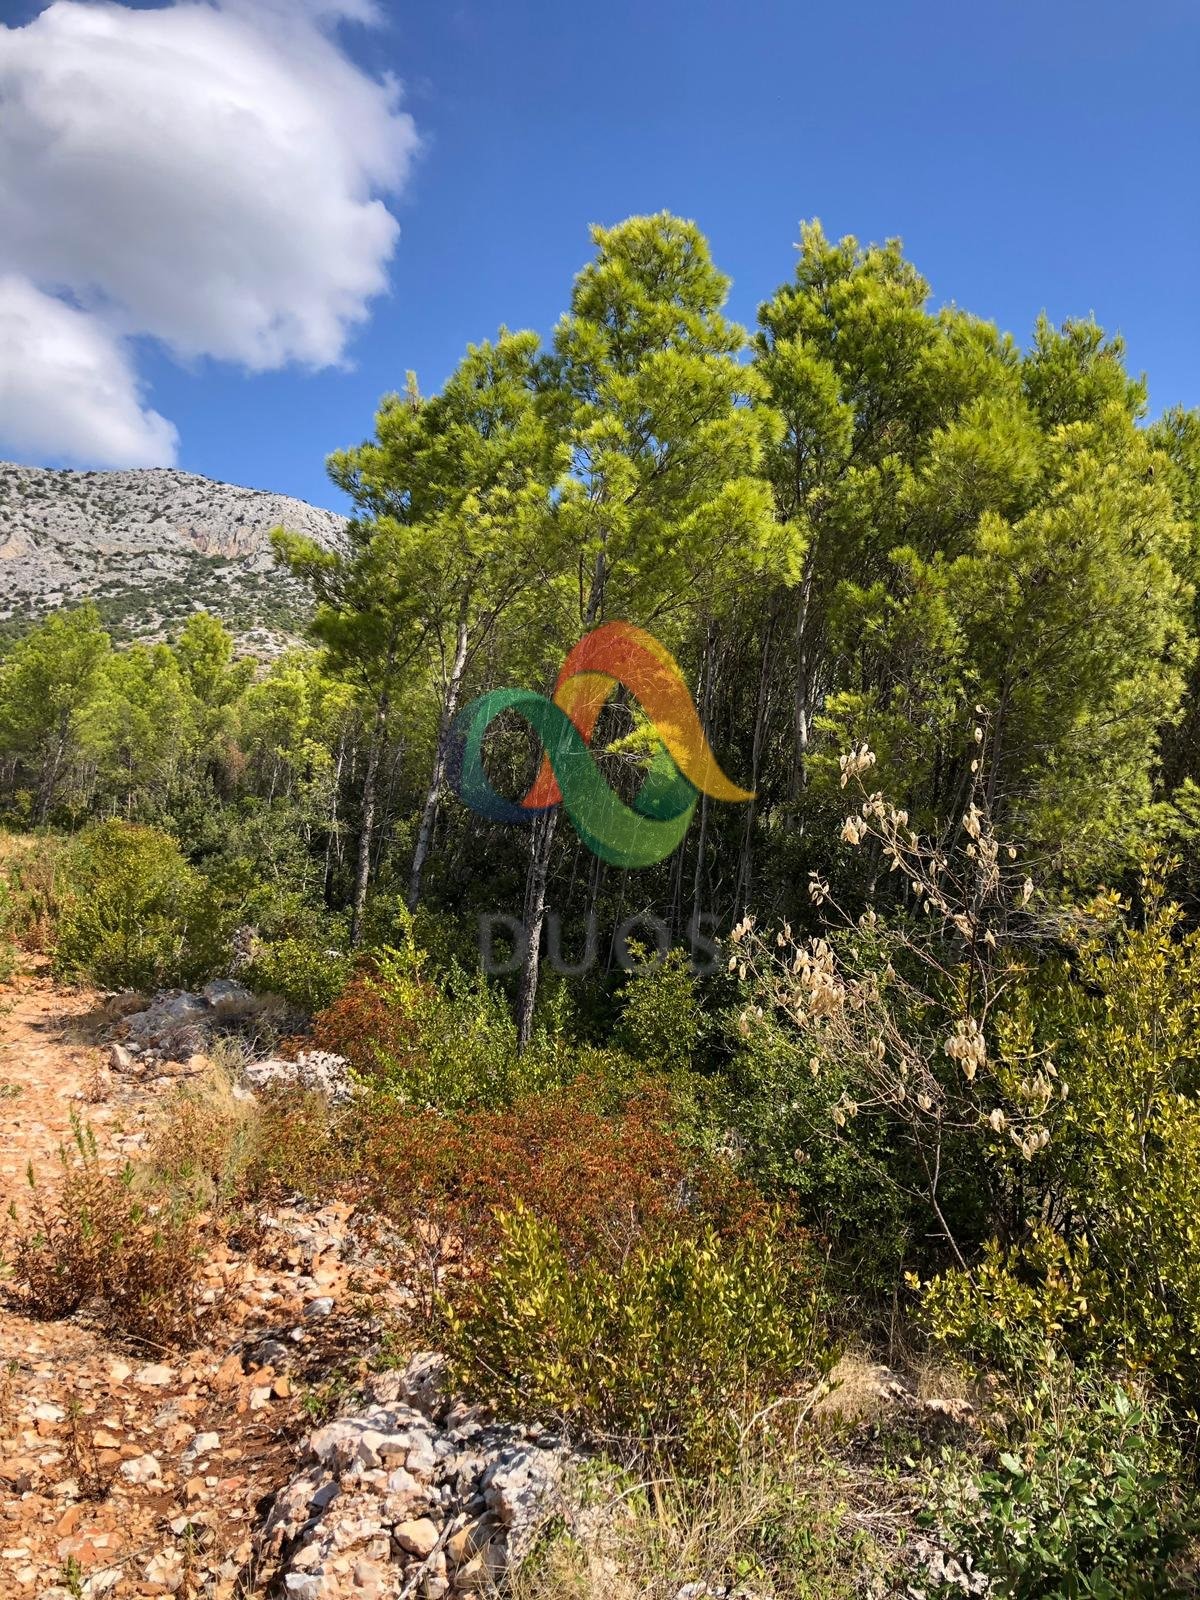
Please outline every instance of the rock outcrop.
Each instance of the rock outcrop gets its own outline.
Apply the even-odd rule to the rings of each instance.
[[[132,994],[116,996],[109,1006],[121,1015],[109,1048],[109,1067],[119,1073],[140,1072],[166,1061],[179,1061],[200,1056],[220,1032],[234,1032],[261,1013],[267,1002],[233,979],[216,979],[197,992],[174,990],[161,992],[150,999]],[[353,1091],[346,1058],[324,1050],[300,1051],[294,1060],[275,1056],[245,1062],[241,1076],[247,1088],[260,1091],[282,1085],[323,1092],[334,1104],[348,1100]]]
[[[424,1353],[403,1369],[370,1379],[370,1406],[318,1428],[307,1440],[301,1472],[277,1495],[260,1537],[264,1557],[279,1564],[282,1592],[293,1600],[381,1600],[401,1595],[429,1600],[488,1591],[526,1555],[549,1521],[578,1515],[570,1491],[579,1459],[562,1440],[538,1427],[495,1423],[479,1409],[444,1395],[439,1357]]]
[[[17,615],[39,617],[59,607],[94,599],[106,623],[145,637],[159,637],[199,608],[210,609],[236,630],[248,652],[269,657],[297,626],[308,604],[300,586],[276,564],[270,543],[270,531],[280,524],[332,547],[343,539],[346,519],[287,496],[234,486],[171,469],[89,472],[44,469],[0,463],[0,620]]]

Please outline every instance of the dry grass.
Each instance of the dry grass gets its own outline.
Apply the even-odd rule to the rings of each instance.
[[[891,1370],[865,1355],[849,1354],[843,1356],[831,1370],[821,1387],[822,1391],[813,1408],[814,1418],[821,1421],[854,1425],[878,1420],[893,1402],[891,1387],[897,1381]]]
[[[13,1427],[17,1416],[16,1398],[17,1398],[16,1378],[19,1371],[19,1363],[13,1358],[0,1365],[0,1433],[6,1433]]]
[[[194,1210],[167,1189],[139,1189],[128,1169],[120,1173],[103,1170],[91,1130],[73,1117],[74,1145],[60,1152],[61,1180],[52,1191],[45,1190],[30,1168],[28,1217],[10,1214],[11,1269],[15,1297],[27,1314],[56,1320],[89,1305],[113,1331],[156,1345],[189,1339],[195,1331],[199,1310],[200,1224]]]
[[[148,1164],[155,1177],[191,1194],[197,1204],[217,1210],[241,1195],[247,1184],[247,1174],[264,1139],[258,1103],[235,1094],[233,1076],[218,1057],[199,1078],[172,1091],[149,1145]]]
[[[813,1451],[812,1440],[751,1429],[737,1458],[702,1484],[669,1474],[643,1482],[599,1478],[576,1538],[567,1531],[547,1541],[511,1582],[511,1600],[672,1600],[688,1584],[716,1594],[770,1595],[773,1600],[865,1600],[898,1592],[894,1560],[888,1549],[869,1534],[840,1490],[836,1466]]]
[[[237,1092],[235,1084],[242,1051],[237,1039],[215,1041],[206,1071],[171,1093],[148,1150],[148,1169],[154,1183],[164,1183],[218,1214],[280,1192],[331,1193],[343,1174],[339,1118],[322,1094],[286,1085],[259,1097]]]
[[[8,929],[21,948],[33,954],[51,950],[59,904],[57,880],[58,863],[66,841],[54,835],[11,833],[0,829],[0,878],[6,882],[9,892]]]

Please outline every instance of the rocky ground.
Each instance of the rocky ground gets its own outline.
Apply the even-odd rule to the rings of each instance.
[[[425,1600],[492,1592],[549,1521],[574,1531],[600,1584],[588,1592],[630,1595],[609,1558],[611,1525],[586,1491],[590,1465],[551,1432],[500,1421],[448,1394],[437,1355],[399,1351],[382,1339],[408,1294],[382,1270],[347,1201],[313,1204],[293,1195],[217,1236],[204,1259],[204,1298],[212,1309],[194,1349],[116,1341],[87,1309],[58,1321],[34,1321],[0,1282],[0,1597],[16,1600],[175,1595],[184,1600]],[[143,1001],[57,989],[36,971],[0,987],[0,1206],[22,1218],[33,1204],[28,1171],[49,1191],[81,1120],[94,1132],[100,1163],[117,1171],[144,1151],[171,1090],[208,1071],[214,1028],[257,1002],[235,983],[221,979],[199,995],[172,993]],[[922,1398],[885,1368],[849,1363],[810,1399],[814,1420],[835,1412],[869,1442],[881,1409],[926,1433],[970,1425],[969,1403]],[[352,1091],[340,1057],[302,1052],[245,1063],[233,1093],[246,1098],[288,1079],[340,1099]],[[903,1592],[920,1596],[931,1575],[969,1594],[984,1592],[980,1581],[923,1538],[910,1552],[917,1581]],[[763,1600],[756,1591],[675,1579],[660,1600]]]
[[[50,1323],[32,1321],[10,1306],[0,1305],[0,1595],[15,1596],[252,1595],[269,1567],[254,1540],[271,1496],[294,1475],[317,1407],[332,1383],[352,1384],[361,1373],[358,1352],[370,1342],[357,1308],[364,1297],[388,1292],[358,1252],[344,1204],[315,1209],[297,1202],[263,1217],[253,1253],[225,1245],[203,1267],[221,1311],[205,1344],[184,1352],[122,1346],[107,1339],[83,1317]],[[110,1049],[92,1041],[96,996],[56,992],[44,977],[22,978],[0,990],[0,1200],[23,1211],[29,1206],[28,1167],[53,1184],[58,1148],[70,1140],[73,1111],[94,1128],[102,1160],[119,1166],[139,1148],[172,1080],[200,1069],[200,1061],[155,1061],[133,1072],[114,1071]]]

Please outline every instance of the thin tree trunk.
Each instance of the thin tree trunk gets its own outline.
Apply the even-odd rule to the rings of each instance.
[[[404,746],[401,741],[393,752],[388,772],[384,803],[377,825],[374,830],[373,848],[373,871],[376,876],[380,871],[384,854],[390,841],[390,824],[395,813],[394,800],[400,772],[405,756]]]
[[[753,836],[756,819],[761,757],[765,734],[769,693],[769,675],[770,649],[773,637],[774,618],[773,614],[768,617],[763,638],[752,749],[751,780],[754,797],[747,803],[735,898],[738,908],[743,915],[748,911],[752,884],[753,858]]]
[[[444,696],[439,722],[434,762],[414,851],[407,897],[408,910],[414,911],[419,903],[424,867],[432,844],[449,750],[449,739],[463,679],[468,645],[467,617],[459,615],[454,656]]]
[[[69,735],[69,712],[64,711],[61,717],[52,760],[43,762],[39,791],[37,818],[39,825],[44,825],[48,819]]]
[[[808,622],[815,566],[811,545],[805,557],[805,565],[801,588],[796,628],[797,671],[794,710],[794,745],[793,798],[799,798],[806,786],[807,774],[807,758],[811,729],[812,664],[809,651]]]
[[[703,905],[703,872],[707,839],[708,809],[708,793],[702,793],[700,800],[700,827],[698,836],[693,886],[691,927],[699,928]],[[700,710],[702,727],[707,731],[710,725],[714,668],[713,657],[714,630],[711,621],[706,630],[703,667],[704,679]]]
[[[350,943],[352,948],[357,948],[363,937],[363,923],[371,863],[371,853],[376,807],[376,783],[381,753],[386,737],[390,694],[385,689],[379,699],[369,748],[364,787],[351,925]]]
[[[558,819],[558,808],[549,811],[535,823],[532,831],[525,906],[526,948],[518,992],[516,1012],[518,1049],[523,1051],[531,1038],[538,984],[541,940],[546,908],[546,888],[553,841]],[[602,610],[606,575],[605,553],[602,549],[597,552],[584,620],[585,633],[594,626]]]
[[[1011,683],[1006,666],[1002,690],[992,723],[990,745],[987,754],[988,766],[986,788],[986,801],[990,814],[994,811],[997,783],[999,775],[1006,716]]]
[[[345,754],[346,732],[344,726],[339,737],[335,770],[333,777],[329,828],[325,856],[322,895],[324,904],[329,907],[331,903],[332,870],[335,840],[338,834],[338,809],[341,777]]]
[[[546,910],[546,890],[551,851],[558,818],[558,808],[547,811],[535,821],[532,833],[524,918],[527,942],[518,993],[516,1013],[518,1049],[523,1051],[530,1041],[537,996],[541,942]]]

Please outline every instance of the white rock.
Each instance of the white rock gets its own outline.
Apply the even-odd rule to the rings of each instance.
[[[173,1375],[170,1367],[159,1364],[148,1364],[135,1373],[134,1380],[138,1385],[148,1387],[163,1387],[170,1383]]]
[[[184,1462],[191,1463],[211,1454],[220,1448],[220,1436],[214,1432],[205,1432],[196,1434],[185,1449],[182,1458]]]
[[[123,1461],[119,1468],[120,1475],[131,1484],[143,1484],[157,1480],[162,1476],[159,1462],[154,1455],[147,1454],[131,1460]]]
[[[284,1579],[284,1588],[289,1600],[321,1600],[321,1596],[327,1592],[324,1577],[319,1574],[308,1574],[300,1572],[288,1572]]]

